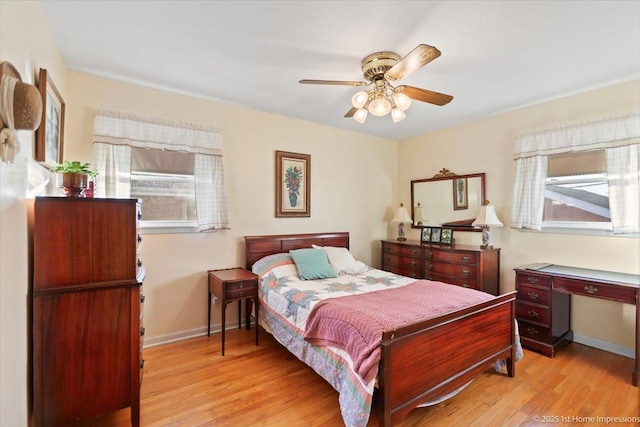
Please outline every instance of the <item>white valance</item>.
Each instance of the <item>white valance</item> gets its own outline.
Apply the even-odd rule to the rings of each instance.
[[[222,156],[222,145],[219,129],[195,125],[187,123],[182,123],[112,111],[97,111],[94,123],[94,143],[104,143],[114,145],[126,145],[132,147],[186,152],[196,154],[200,154]]]
[[[526,158],[536,156],[546,156],[563,153],[604,149],[640,144],[640,113],[634,113],[629,115],[583,123],[520,135],[516,141],[514,159]]]

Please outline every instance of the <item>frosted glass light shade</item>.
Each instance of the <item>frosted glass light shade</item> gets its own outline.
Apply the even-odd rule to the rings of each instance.
[[[391,110],[391,114],[393,122],[396,123],[401,121],[405,119],[406,115],[403,111],[396,107]]]
[[[396,107],[403,111],[406,111],[410,106],[412,102],[411,98],[406,95],[402,93],[396,92],[394,92],[393,97]]]
[[[356,112],[353,117],[353,119],[359,123],[363,123],[365,120],[368,114],[368,113],[367,109],[363,108],[359,108]]]
[[[364,91],[361,91],[357,93],[352,97],[352,103],[353,107],[358,108],[362,108],[366,103],[368,99],[368,93]]]
[[[377,98],[370,102],[368,109],[370,113],[376,116],[383,116],[387,114],[391,111],[391,106],[390,102],[383,97],[379,97],[381,98]]]

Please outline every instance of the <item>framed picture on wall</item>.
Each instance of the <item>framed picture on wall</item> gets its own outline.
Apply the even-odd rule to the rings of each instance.
[[[65,103],[53,82],[49,76],[46,69],[40,68],[39,75],[38,88],[42,97],[43,105],[43,111],[40,125],[36,131],[36,139],[35,160],[50,166],[58,163],[62,163],[63,157],[64,130],[65,114]]]
[[[453,181],[453,206],[454,210],[459,210],[468,209],[468,195],[467,178],[454,178]]]
[[[280,151],[276,151],[276,204],[275,217],[310,217],[310,155],[304,154]]]

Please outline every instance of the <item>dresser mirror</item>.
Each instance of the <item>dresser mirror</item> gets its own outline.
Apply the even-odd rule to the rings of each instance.
[[[430,178],[411,181],[411,214],[413,228],[430,227],[449,227],[459,231],[482,231],[470,225],[478,215],[480,207],[485,203],[485,173],[480,173],[461,175],[455,174],[443,168],[439,173]]]

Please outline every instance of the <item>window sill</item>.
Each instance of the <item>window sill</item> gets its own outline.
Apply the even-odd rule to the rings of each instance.
[[[544,222],[540,231],[544,233],[555,234],[587,235],[618,237],[627,237],[636,238],[640,236],[638,233],[624,234],[614,234],[610,223],[585,223],[577,222],[568,224],[559,222]]]
[[[199,233],[197,225],[194,221],[190,222],[172,221],[141,221],[138,226],[141,235],[152,234],[180,234]]]

